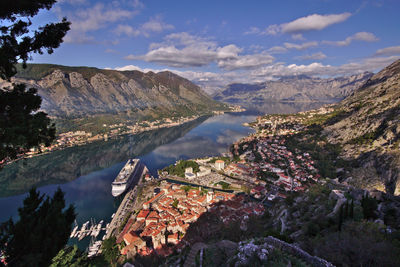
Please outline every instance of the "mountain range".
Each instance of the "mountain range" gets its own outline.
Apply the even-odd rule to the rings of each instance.
[[[213,100],[196,85],[189,81],[171,72],[166,71],[157,73],[151,72],[144,73],[139,71],[121,71],[101,69],[86,67],[73,67],[45,64],[28,64],[25,69],[18,65],[18,72],[12,82],[23,83],[38,89],[38,93],[42,98],[42,109],[47,112],[50,116],[58,118],[76,118],[109,114],[136,118],[148,116],[155,117],[177,115],[192,115],[209,112],[213,110],[221,110],[226,109],[225,105]],[[8,84],[4,81],[0,83],[2,87]]]
[[[340,100],[351,94],[355,90],[359,87],[371,77],[373,73],[366,72],[361,74],[346,77],[326,78],[317,78],[304,75],[282,77],[278,80],[252,84],[243,84],[237,83],[228,85],[225,89],[217,93],[212,97],[216,100],[232,103],[276,102],[335,102]]]

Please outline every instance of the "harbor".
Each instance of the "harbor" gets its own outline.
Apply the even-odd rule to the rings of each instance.
[[[115,231],[119,228],[132,209],[132,206],[137,195],[138,189],[145,177],[148,179],[152,179],[148,169],[139,159],[129,159],[120,171],[112,184],[112,192],[110,192],[115,198],[125,193],[123,199],[116,212],[111,215],[111,222],[104,225],[104,220],[100,220],[100,222],[96,224],[96,220],[92,218],[79,226],[75,220],[74,227],[70,235],[70,239],[74,239],[79,242],[87,238],[91,238],[89,244],[86,250],[88,254],[88,257],[93,257],[101,253],[101,245],[104,240],[111,237]],[[113,186],[118,182],[117,189]]]

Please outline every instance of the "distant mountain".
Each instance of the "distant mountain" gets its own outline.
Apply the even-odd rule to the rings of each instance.
[[[217,100],[232,103],[270,102],[329,102],[341,100],[350,94],[359,87],[374,74],[366,72],[361,74],[347,77],[327,78],[314,78],[304,75],[283,77],[276,81],[270,81],[254,84],[229,84],[226,89],[214,95],[214,99]]]
[[[330,142],[342,144],[344,156],[351,159],[356,158],[360,164],[359,168],[356,168],[352,175],[352,181],[357,185],[363,187],[377,188],[393,194],[396,188],[400,190],[400,60],[398,60],[375,75],[371,77],[368,81],[351,95],[338,104],[337,109],[337,115],[329,120],[324,131]]]
[[[73,67],[45,64],[28,64],[27,69],[22,69],[20,65],[14,82],[22,82],[38,89],[39,95],[43,98],[42,107],[49,115],[60,118],[75,118],[108,114],[135,117],[171,115],[188,115],[204,113],[225,108],[225,105],[213,100],[196,85],[190,81],[168,71],[156,73],[150,72],[145,73],[138,71],[123,71],[109,70],[86,67]]]

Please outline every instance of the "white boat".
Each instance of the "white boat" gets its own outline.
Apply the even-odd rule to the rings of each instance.
[[[99,253],[100,249],[101,249],[102,241],[97,241],[93,243],[89,246],[88,251],[88,256],[89,258],[95,256]]]
[[[80,229],[79,233],[78,236],[77,236],[79,240],[81,240],[86,236],[87,228],[89,224],[89,221],[88,221],[86,222],[82,225],[81,231]]]
[[[116,197],[122,194],[130,186],[134,179],[139,173],[141,168],[141,164],[139,159],[129,159],[122,169],[121,170],[115,179],[112,184],[112,194],[115,198]]]
[[[70,235],[70,238],[76,237],[75,236],[78,229],[78,226],[75,226]]]
[[[103,220],[101,220],[99,224],[95,227],[91,234],[92,236],[97,237],[100,233],[103,222]]]

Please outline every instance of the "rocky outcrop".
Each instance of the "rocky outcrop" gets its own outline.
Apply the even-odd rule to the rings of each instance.
[[[233,257],[230,261],[230,263],[234,263],[234,266],[250,266],[251,262],[254,262],[254,258],[263,265],[267,265],[268,263],[269,254],[276,249],[301,260],[302,261],[311,266],[318,267],[334,267],[334,265],[325,260],[315,256],[313,256],[296,246],[285,242],[271,236],[264,238],[259,238],[255,240],[240,242],[238,247],[238,251],[237,255]],[[292,266],[291,265],[290,261],[288,266]]]
[[[347,77],[327,78],[314,78],[303,75],[286,77],[276,81],[268,81],[263,83],[253,84],[231,84],[224,90],[215,94],[214,99],[233,103],[238,102],[242,103],[259,102],[330,102],[340,100],[351,94],[368,80],[372,75],[372,73],[366,73]]]
[[[329,142],[341,144],[343,148],[342,157],[349,159],[356,159],[360,166],[352,173],[353,181],[358,186],[369,189],[376,188],[380,190],[384,190],[388,193],[394,193],[399,194],[400,170],[400,60],[398,60],[375,75],[370,78],[361,88],[345,99],[337,106],[338,115],[327,123],[324,128],[324,133],[327,137]]]

